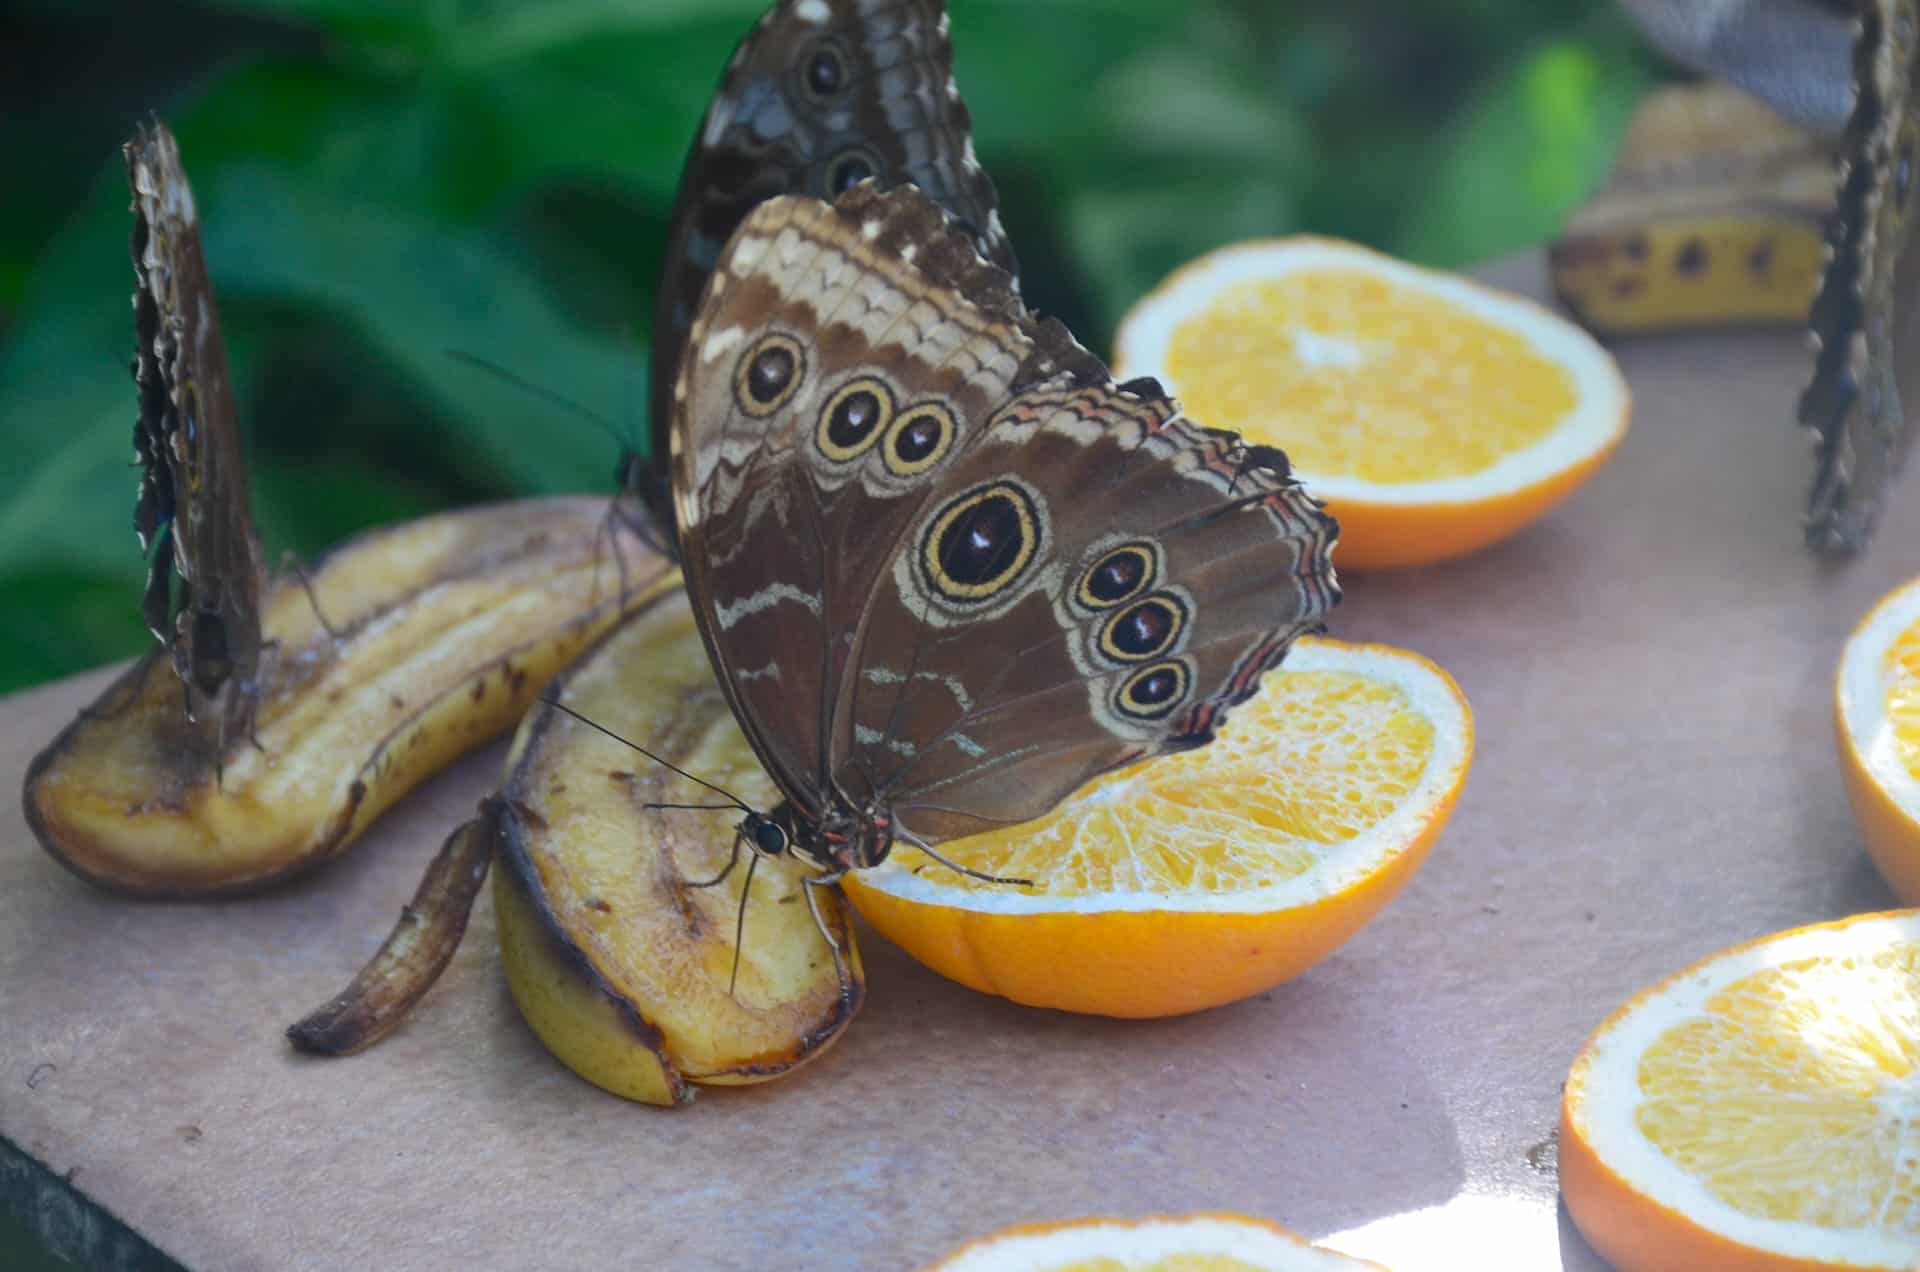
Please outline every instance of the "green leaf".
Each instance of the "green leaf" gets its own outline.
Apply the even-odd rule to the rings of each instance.
[[[139,654],[154,643],[139,618],[136,589],[120,577],[93,575],[52,567],[27,574],[0,577],[0,594],[6,598],[0,609],[0,693],[6,693],[90,666]]]
[[[1543,242],[1557,232],[1570,208],[1604,177],[1617,141],[1650,78],[1636,62],[1602,67],[1593,48],[1561,41],[1538,50],[1473,107],[1453,129],[1431,174],[1408,192],[1412,215],[1394,249],[1404,255],[1445,267],[1466,265],[1520,245]]]
[[[137,477],[131,466],[135,395],[127,368],[133,342],[128,298],[132,284],[124,179],[116,173],[102,176],[82,213],[63,230],[29,279],[20,317],[0,355],[0,419],[7,422],[10,464],[22,477],[0,493],[0,577],[56,565],[63,570],[122,578],[132,587],[142,567],[130,520]]]
[[[608,436],[526,396],[502,390],[500,383],[449,356],[455,350],[487,359],[596,411],[621,402],[629,357],[616,341],[589,337],[572,327],[524,271],[484,237],[451,235],[431,221],[379,203],[342,199],[335,191],[307,186],[267,169],[240,167],[221,174],[205,233],[217,286],[236,295],[254,295],[319,307],[354,324],[368,344],[425,394],[458,444],[522,491],[604,490],[616,450]]]

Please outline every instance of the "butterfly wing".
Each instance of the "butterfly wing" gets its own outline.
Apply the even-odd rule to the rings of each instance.
[[[1800,126],[1829,137],[1838,132],[1846,119],[1850,104],[1844,68],[1850,47],[1853,0],[1622,0],[1622,6],[1665,53],[1690,67],[1723,78],[1762,99]]]
[[[1283,456],[1192,426],[1151,382],[1121,386],[1056,323],[1034,321],[1010,282],[918,191],[860,186],[831,205],[785,197],[753,210],[728,247],[706,295],[675,390],[674,487],[690,592],[718,674],[760,758],[798,808],[818,810],[832,791],[892,801],[915,832],[943,836],[980,824],[1037,815],[1092,775],[1145,755],[1202,743],[1300,631],[1315,625],[1338,597],[1328,556],[1336,528],[1286,476]]]
[[[262,650],[260,603],[265,580],[257,537],[252,527],[226,353],[200,239],[196,209],[173,136],[158,122],[140,129],[124,149],[133,194],[136,352],[132,368],[141,400],[133,442],[142,473],[135,513],[135,528],[151,559],[144,604],[146,621],[158,640],[170,646],[176,670],[188,688],[189,711],[197,710],[197,699],[221,699],[224,738],[246,732]]]
[[[1014,255],[999,218],[993,184],[974,156],[969,113],[955,86],[947,15],[942,0],[784,0],[771,9],[737,47],[686,160],[669,232],[652,334],[651,461],[645,468],[626,461],[622,470],[637,473],[641,496],[664,528],[674,525],[668,501],[671,386],[695,307],[721,249],[749,210],[770,197],[797,192],[828,200],[867,177],[883,187],[915,184],[967,225],[982,253],[1011,273]]]
[[[1807,508],[1808,544],[1826,552],[1855,552],[1865,547],[1912,431],[1902,402],[1920,402],[1920,387],[1913,373],[1916,295],[1920,290],[1920,254],[1911,249],[1919,219],[1913,215],[1920,114],[1913,83],[1920,17],[1913,0],[1873,0],[1864,7],[1855,57],[1856,103],[1845,133],[1838,205],[1828,233],[1829,262],[1808,321],[1817,351],[1814,374],[1800,402],[1800,419],[1817,438],[1817,472]]]

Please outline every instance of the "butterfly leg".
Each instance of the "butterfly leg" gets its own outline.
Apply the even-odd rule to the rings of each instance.
[[[732,842],[731,852],[727,863],[718,874],[709,879],[698,881],[687,880],[686,887],[704,889],[719,885],[727,879],[735,868],[740,857],[744,834],[738,830]]]
[[[994,875],[972,869],[943,856],[924,840],[903,826],[896,826],[896,833],[907,839],[934,861],[962,875],[987,883],[1034,887],[1034,881],[1026,878]]]
[[[315,617],[329,638],[337,642],[342,639],[342,631],[328,619],[320,604],[310,573],[293,552],[289,551],[282,555],[281,570],[293,573],[306,595]]]
[[[600,545],[604,538],[615,561],[618,591],[615,595],[624,596],[628,589],[626,560],[619,541],[619,530],[617,522],[620,516],[618,509],[619,498],[617,494],[603,515],[595,535],[595,584],[597,601],[598,572]]]
[[[841,943],[832,935],[816,902],[816,890],[835,887],[847,872],[845,866],[826,874],[802,877],[803,894],[812,919],[832,954],[837,978],[843,999],[852,993],[852,982],[845,963]]]
[[[753,875],[761,855],[754,853],[751,857],[746,878],[744,882],[736,917],[735,948],[730,975],[728,994],[731,999],[734,994],[742,955],[744,928]],[[735,852],[737,858],[738,842],[737,836]]]

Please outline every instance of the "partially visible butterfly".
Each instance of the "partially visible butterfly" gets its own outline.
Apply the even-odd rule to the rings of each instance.
[[[1010,274],[980,257],[970,236],[916,189],[859,185],[832,203],[782,196],[750,211],[722,254],[695,318],[672,392],[672,485],[687,587],[719,684],[784,803],[740,822],[732,854],[797,852],[820,868],[815,886],[885,859],[896,839],[922,845],[1040,815],[1092,777],[1146,757],[1204,745],[1301,633],[1315,629],[1340,596],[1329,556],[1338,527],[1290,478],[1285,455],[1191,423],[1151,378],[1121,384],[1057,322],[1036,320],[1018,300]]]
[[[133,194],[136,350],[132,368],[141,401],[133,438],[136,457],[143,468],[133,524],[150,561],[143,615],[155,638],[170,649],[173,666],[183,684],[189,718],[213,720],[222,754],[229,741],[251,737],[263,654],[260,608],[266,576],[251,519],[226,353],[200,240],[196,209],[173,135],[155,120],[123,147]]]
[[[1817,469],[1804,519],[1807,543],[1818,552],[1851,553],[1865,548],[1913,431],[1901,400],[1920,391],[1908,368],[1920,357],[1912,316],[1920,286],[1920,261],[1908,250],[1914,227],[1908,218],[1920,108],[1913,86],[1920,4],[1908,0],[1622,0],[1656,42],[1679,60],[1741,86],[1805,129],[1809,146],[1838,146],[1839,176],[1824,234],[1825,265],[1810,312],[1794,305],[1795,317],[1805,316],[1815,350],[1815,371],[1799,403],[1798,419],[1816,435]],[[1706,262],[1679,281],[1648,275],[1652,287],[1693,287],[1694,317],[1749,320],[1780,316],[1780,275],[1706,295],[1707,264],[1738,268],[1733,262]],[[1756,212],[1753,193],[1723,188],[1688,191],[1693,208],[1646,202],[1670,241],[1703,242],[1709,224],[1731,211]],[[1600,324],[1618,332],[1632,327],[1637,315],[1670,315],[1673,304],[1642,297]],[[1758,215],[1779,219],[1782,241],[1800,242],[1793,208],[1774,198]],[[1804,206],[1795,177],[1789,205]]]
[[[1915,319],[1920,283],[1920,256],[1912,244],[1920,219],[1912,214],[1920,134],[1920,98],[1915,95],[1915,59],[1920,53],[1920,7],[1914,0],[1872,0],[1863,9],[1854,56],[1855,105],[1844,134],[1838,205],[1828,234],[1830,261],[1808,323],[1816,345],[1816,371],[1800,403],[1800,419],[1817,435],[1817,471],[1807,512],[1807,542],[1818,551],[1851,553],[1866,546],[1913,431],[1909,410],[1920,410],[1920,341]]]
[[[723,246],[748,212],[768,198],[791,193],[830,199],[864,179],[884,187],[915,184],[957,217],[986,257],[1012,273],[1015,259],[999,218],[994,185],[974,157],[970,117],[952,77],[952,49],[944,0],[779,0],[737,46],[686,160],[667,240],[653,328],[650,455],[623,454],[617,478],[622,489],[637,492],[662,532],[672,534],[668,462],[671,390],[695,307]]]

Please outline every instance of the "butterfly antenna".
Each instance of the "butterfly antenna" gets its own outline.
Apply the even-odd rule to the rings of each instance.
[[[640,355],[641,343],[636,328],[629,322],[622,331],[629,355],[624,362],[622,420],[627,426],[628,435],[625,441],[629,450],[638,452],[638,430],[633,427],[637,419],[636,406],[638,395],[636,386],[637,372],[641,365]],[[657,461],[658,457],[649,454],[649,461]]]
[[[445,349],[444,353],[452,359],[490,374],[531,396],[597,426],[618,444],[624,446],[626,442],[614,425],[603,416],[556,392],[533,382],[504,367],[485,358],[456,349]]]
[[[760,856],[757,851],[751,854],[736,917],[735,948],[730,976],[728,994],[731,999],[734,995],[742,956],[744,928],[752,881]],[[732,868],[731,861],[728,870]]]
[[[694,775],[616,732],[602,725],[554,698],[542,695],[540,701],[636,751],[672,772],[720,795],[731,801],[731,806],[748,813],[755,811],[731,792]]]
[[[1031,879],[1007,876],[1000,876],[978,871],[951,860],[938,852],[926,841],[902,825],[896,825],[896,833],[907,839],[934,861],[964,876],[988,883],[1029,887],[1036,886]]]

